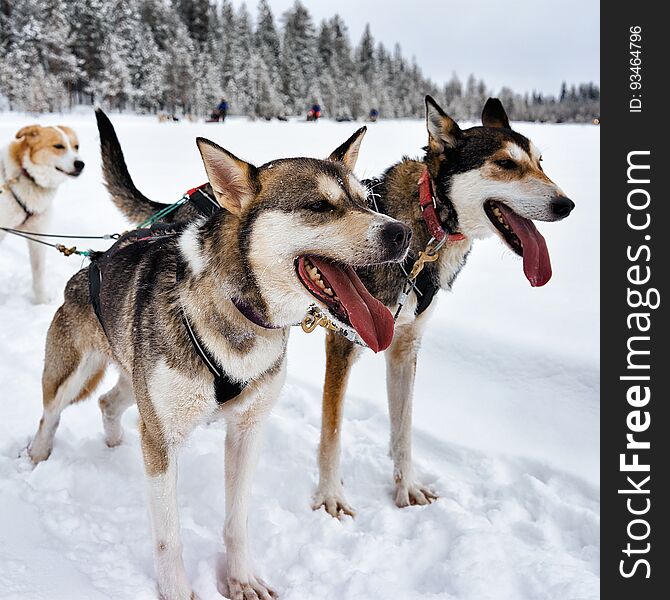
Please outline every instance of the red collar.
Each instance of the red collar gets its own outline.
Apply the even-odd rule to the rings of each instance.
[[[418,181],[420,205],[423,218],[432,237],[439,243],[446,235],[449,242],[461,241],[465,239],[465,236],[459,232],[447,234],[441,222],[436,209],[436,202],[432,187],[431,179],[427,167],[422,174]]]

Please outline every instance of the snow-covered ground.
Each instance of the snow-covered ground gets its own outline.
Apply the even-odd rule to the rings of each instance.
[[[359,516],[339,522],[309,507],[317,476],[315,454],[318,442],[324,355],[322,334],[293,333],[289,347],[289,379],[269,424],[254,488],[250,525],[253,554],[261,572],[285,600],[327,599],[588,600],[598,598],[599,528],[598,330],[599,276],[599,130],[591,126],[517,124],[543,150],[545,169],[578,205],[565,222],[541,225],[553,260],[554,278],[544,289],[530,289],[519,261],[496,240],[478,242],[451,295],[442,295],[420,354],[416,388],[414,451],[419,477],[441,494],[433,505],[399,510],[393,505],[383,358],[367,353],[356,367],[349,388],[345,419],[343,466],[347,496]],[[41,411],[40,381],[44,335],[69,276],[83,264],[79,258],[49,254],[49,282],[55,298],[49,306],[32,305],[27,250],[23,240],[7,239],[0,246],[0,598],[27,600],[149,599],[155,597],[151,551],[135,407],[125,413],[125,443],[112,451],[105,446],[96,401],[84,402],[65,411],[51,458],[33,470],[21,454],[36,428]],[[287,155],[325,156],[356,129],[356,123],[252,123],[240,119],[221,124],[158,124],[154,118],[117,115],[113,117],[138,187],[157,200],[171,202],[205,177],[193,138],[203,134],[245,159],[259,163]],[[186,568],[200,598],[218,598],[215,581],[223,515],[223,423],[197,429],[181,456],[179,488]],[[88,113],[40,118],[40,123],[67,123],[77,130],[87,167],[81,178],[62,187],[56,202],[55,232],[89,234],[120,231],[127,226],[102,189],[94,115]],[[363,145],[357,174],[370,177],[425,144],[425,128],[419,120],[372,124]],[[0,144],[35,118],[0,113]]]

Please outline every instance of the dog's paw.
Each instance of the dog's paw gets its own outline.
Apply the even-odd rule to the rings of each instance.
[[[111,449],[114,448],[118,447],[123,441],[123,437],[124,436],[120,435],[117,437],[112,437],[106,436],[105,439],[105,443],[107,447]]]
[[[317,490],[314,498],[314,502],[312,506],[313,510],[318,510],[323,507],[328,514],[335,518],[340,519],[344,516],[348,516],[354,518],[356,515],[355,510],[347,503],[342,491],[323,491]]]
[[[120,425],[114,426],[107,423],[103,417],[104,437],[105,443],[107,447],[111,448],[115,448],[119,446],[123,441],[123,430]]]
[[[278,597],[277,593],[273,590],[263,581],[259,578],[251,576],[245,581],[231,577],[226,578],[226,589],[224,592],[227,598],[231,600],[276,600]]]
[[[396,490],[395,503],[397,507],[401,508],[416,505],[426,505],[431,503],[439,497],[426,487],[416,483],[408,483],[401,481],[396,484]]]
[[[27,448],[27,453],[34,466],[35,465],[48,459],[51,453],[51,448],[45,447],[41,445],[36,444],[32,444]]]

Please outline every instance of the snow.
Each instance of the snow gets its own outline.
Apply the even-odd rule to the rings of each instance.
[[[252,551],[260,571],[285,600],[324,599],[591,600],[599,597],[598,347],[599,321],[599,131],[593,126],[517,124],[543,150],[545,170],[578,205],[563,223],[540,224],[552,257],[554,277],[544,289],[530,289],[518,260],[495,240],[478,242],[451,295],[442,294],[420,352],[415,399],[414,456],[419,477],[441,495],[433,505],[399,510],[393,505],[383,358],[367,353],[355,368],[349,387],[343,435],[343,469],[347,497],[358,517],[339,522],[309,507],[315,486],[324,355],[322,334],[291,334],[288,383],[269,422],[254,486],[250,524]],[[31,303],[28,253],[23,240],[5,239],[0,250],[0,599],[146,599],[155,597],[151,549],[135,408],[124,414],[125,442],[113,451],[105,446],[97,403],[91,400],[65,410],[51,459],[32,469],[23,452],[37,426],[41,411],[40,378],[45,333],[68,277],[82,265],[82,259],[49,254],[49,283],[55,299],[46,307]],[[239,156],[258,163],[289,155],[325,156],[356,129],[357,123],[264,123],[231,118],[224,124],[159,123],[151,117],[112,115],[138,187],[156,200],[171,202],[206,177],[193,139],[204,134]],[[217,599],[216,574],[222,551],[224,425],[219,423],[197,429],[181,453],[179,494],[186,568],[198,596]],[[123,231],[127,226],[102,188],[93,112],[80,111],[73,115],[41,117],[41,124],[63,122],[77,129],[87,166],[81,178],[62,187],[57,198],[53,232],[91,234]],[[374,176],[405,154],[418,154],[426,138],[421,121],[401,120],[373,123],[364,141],[357,171],[360,176]],[[0,139],[7,141],[34,116],[0,113]],[[109,374],[102,387],[111,387],[115,375]]]

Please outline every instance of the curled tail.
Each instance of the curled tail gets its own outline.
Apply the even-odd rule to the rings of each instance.
[[[167,205],[150,200],[142,194],[136,187],[129,173],[120,144],[112,123],[104,112],[98,108],[95,112],[100,139],[103,177],[113,202],[129,221],[139,224]]]

